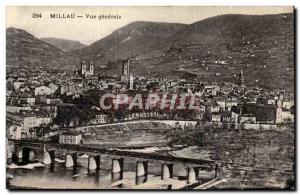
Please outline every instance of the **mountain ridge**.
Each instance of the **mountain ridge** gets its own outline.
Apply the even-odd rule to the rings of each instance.
[[[257,84],[271,88],[293,88],[294,84],[294,14],[290,14],[256,15],[241,15],[229,14],[212,17],[190,24],[162,23],[139,21],[131,23],[115,30],[109,35],[83,48],[65,52],[59,49],[50,48],[51,57],[58,56],[54,59],[46,59],[41,66],[45,67],[45,63],[51,68],[57,68],[74,69],[78,67],[80,59],[94,60],[96,71],[111,74],[121,74],[121,60],[131,58],[131,70],[135,75],[149,77],[187,78],[191,79],[196,77],[201,80],[230,82],[234,82],[240,69],[244,69],[246,84],[251,85]],[[9,54],[19,48],[7,48]],[[274,79],[278,80],[279,84],[273,83]],[[8,62],[13,61],[9,58]],[[39,43],[40,47],[45,50]]]
[[[39,39],[45,42],[55,46],[64,51],[70,51],[78,49],[80,49],[87,46],[88,45],[83,44],[79,41],[76,41],[67,39],[52,37],[44,37]]]

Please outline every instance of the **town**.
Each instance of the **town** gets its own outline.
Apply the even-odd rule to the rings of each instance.
[[[6,146],[6,188],[10,190],[33,189],[79,189],[95,189],[210,190],[296,190],[296,136],[295,35],[295,10],[294,6],[276,7],[204,7],[198,6],[126,7],[71,7],[51,6],[47,7],[25,6],[6,6],[6,13]]]
[[[7,113],[7,138],[16,140],[25,139],[43,139],[58,135],[62,133],[66,134],[76,127],[91,126],[144,119],[157,120],[196,121],[213,124],[217,127],[225,127],[244,130],[251,129],[276,130],[283,130],[286,124],[294,124],[294,94],[279,90],[267,90],[257,86],[249,87],[245,85],[243,69],[240,71],[237,83],[209,83],[196,80],[188,80],[184,79],[170,80],[163,78],[154,78],[134,77],[130,69],[130,60],[128,59],[122,62],[122,75],[116,77],[109,75],[95,74],[93,61],[81,61],[76,72],[69,74],[65,72],[57,74],[50,74],[46,72],[39,75],[24,75],[12,74],[7,76],[7,91],[6,95]],[[158,109],[154,107],[148,110],[136,108],[129,110],[120,106],[118,110],[105,110],[100,108],[99,101],[103,95],[108,93],[115,94],[121,93],[130,96],[137,94],[148,95],[149,91],[158,94],[198,94],[199,98],[197,109],[190,110],[168,109]]]

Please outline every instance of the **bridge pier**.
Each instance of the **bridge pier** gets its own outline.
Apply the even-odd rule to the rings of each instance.
[[[148,161],[137,161],[136,164],[136,185],[143,183],[145,183],[147,181],[148,175]]]
[[[219,177],[218,176],[218,171],[219,167],[218,164],[215,164],[215,178]]]
[[[29,153],[29,161],[34,161],[35,159],[35,155],[34,151],[30,150]]]
[[[116,181],[124,179],[123,178],[123,170],[124,162],[124,158],[117,158],[119,159],[113,158],[112,161],[112,170],[111,168],[112,181]]]
[[[52,149],[53,150],[49,150],[48,152],[51,160],[51,164],[54,164],[55,162],[55,153],[56,151]]]
[[[94,157],[96,164],[96,171],[99,171],[100,169],[100,165],[101,157],[102,156],[98,155]]]
[[[195,183],[197,180],[197,175],[195,171],[195,168],[193,167],[189,167],[191,168],[187,168],[187,182],[188,184]]]
[[[55,170],[55,150],[53,149],[49,150],[51,149],[46,150],[46,149],[44,146],[43,158],[42,160],[44,164],[49,165],[50,165],[50,172],[54,172]]]
[[[20,152],[22,153],[22,164],[29,164],[27,163],[31,162],[35,160],[35,155],[34,151],[31,148],[25,147],[23,148],[22,148]]]
[[[17,150],[16,155],[17,159],[17,163],[21,163],[23,159],[23,152],[22,148],[19,150]]]
[[[99,171],[100,169],[100,155],[96,155],[98,156],[89,156],[88,161],[88,173],[92,170],[94,170]]]
[[[43,160],[42,160],[45,165],[47,165],[51,164],[51,157],[48,151],[44,150],[43,155]]]
[[[162,180],[169,178],[172,178],[173,176],[173,164],[168,164],[164,163],[166,164],[162,164],[161,177]]]
[[[13,156],[13,152],[8,150],[6,151],[7,153],[6,152],[7,160],[7,164],[11,164],[12,162]]]
[[[76,153],[70,153],[72,154],[68,153],[70,154],[65,154],[65,166],[66,168],[73,167],[75,169],[77,168],[77,164],[78,154]]]
[[[13,159],[8,157],[7,160],[7,165],[10,165],[13,161]]]
[[[163,162],[161,169],[161,180],[177,176],[182,180],[188,180],[188,182],[192,182],[199,179],[199,174],[195,168],[191,168],[187,171],[184,164],[196,165],[205,168],[209,167],[210,171],[215,171],[215,177],[220,177],[218,171],[219,168],[217,164],[213,164],[214,161],[207,160],[191,159],[184,158],[178,157],[171,157],[163,155],[155,154],[141,154],[133,152],[125,152],[117,150],[98,149],[94,148],[91,151],[89,147],[66,147],[62,145],[58,147],[56,144],[46,143],[32,143],[24,141],[14,141],[14,151],[12,155],[12,159],[14,162],[21,161],[23,165],[27,159],[29,161],[34,160],[35,156],[34,150],[39,150],[46,146],[49,150],[49,147],[53,149],[52,151],[46,151],[44,148],[43,159],[43,164],[54,164],[55,160],[55,149],[61,150],[72,151],[65,154],[65,167],[73,167],[75,171],[77,167],[77,152],[82,152],[96,154],[109,154],[118,157],[113,159],[112,160],[111,175],[113,180],[118,180],[123,179],[124,158],[118,158],[119,157],[127,156],[135,158],[152,159]],[[146,181],[148,176],[148,163],[140,161],[138,161],[136,165],[136,178],[140,178],[145,177]],[[88,170],[100,170],[100,155],[95,156],[91,156],[88,160]],[[23,152],[23,148],[28,148],[26,149]],[[139,181],[137,179],[137,184]]]

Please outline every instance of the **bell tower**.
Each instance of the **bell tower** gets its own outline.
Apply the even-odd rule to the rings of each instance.
[[[130,75],[130,63],[129,65],[130,62],[128,58],[126,61],[125,59],[122,63],[122,76],[129,77]]]
[[[90,61],[89,69],[90,75],[94,75],[94,65],[92,61]]]
[[[240,76],[239,74],[240,78],[240,84],[243,88],[245,86],[244,83],[244,76],[242,68],[240,71]]]
[[[84,76],[86,72],[86,68],[88,67],[86,67],[86,63],[83,59],[81,62],[81,75]]]
[[[123,60],[122,63],[122,70],[121,81],[127,83],[128,83],[130,75],[130,68],[129,64],[130,62],[128,58],[127,60]]]

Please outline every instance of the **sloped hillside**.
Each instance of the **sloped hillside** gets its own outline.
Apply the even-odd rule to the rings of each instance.
[[[23,30],[14,28],[8,28],[6,31],[6,66],[8,70],[8,73],[12,71],[17,69],[18,74],[22,72],[26,74],[34,72],[38,72],[42,70],[49,69],[55,69],[61,67],[67,68],[70,64],[76,63],[76,58],[70,56],[60,49],[56,47],[37,38]]]
[[[243,69],[245,76],[246,85],[252,86],[257,84],[270,89],[278,88],[290,91],[294,91],[294,13],[287,14],[265,15],[222,15],[202,20],[189,25],[183,24],[147,22],[134,22],[116,30],[106,37],[84,48],[66,52],[52,45],[46,43],[29,34],[22,30],[11,28],[7,30],[7,68],[19,68],[19,71],[33,71],[41,69],[62,69],[69,70],[78,67],[80,59],[93,60],[96,72],[115,74],[121,74],[121,61],[130,57],[131,62],[131,72],[136,76],[177,78],[196,79],[204,81],[231,82],[236,82],[238,73]]]
[[[80,49],[87,46],[78,41],[69,40],[65,39],[51,37],[47,37],[45,38],[41,38],[41,40],[45,42],[55,46],[59,48],[64,51],[68,51]]]

